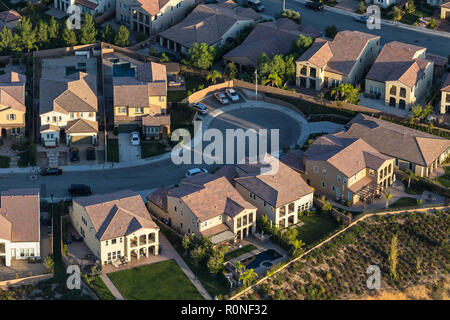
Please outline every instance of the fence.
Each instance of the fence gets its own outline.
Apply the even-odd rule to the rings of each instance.
[[[347,215],[334,208],[332,208],[331,213],[332,216],[338,220],[340,219],[344,224],[348,225],[352,222],[352,218],[351,214],[349,214]],[[314,206],[315,206],[321,209],[322,208],[324,204],[320,199],[316,198],[313,199]]]
[[[229,300],[233,300],[237,298],[251,290],[256,286],[260,284],[270,277],[280,272],[294,263],[303,258],[314,250],[319,248],[326,244],[346,231],[358,223],[370,217],[383,215],[404,214],[414,212],[427,212],[431,210],[437,211],[442,210],[446,210],[450,209],[450,206],[440,206],[442,207],[426,208],[415,209],[407,210],[403,209],[403,210],[380,212],[376,213],[369,213],[360,217],[351,223],[346,227],[333,235],[327,239],[308,250],[298,257],[290,261],[268,275],[262,278],[252,285],[231,297]]]
[[[5,288],[6,290],[9,286],[22,285],[35,284],[39,282],[53,278],[53,273],[49,273],[51,274],[45,274],[33,276],[24,277],[20,278],[2,281],[0,283],[0,288]]]

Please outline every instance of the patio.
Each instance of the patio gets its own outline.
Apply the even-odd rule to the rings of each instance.
[[[385,105],[385,101],[382,99],[375,99],[369,98],[364,96],[364,94],[360,94],[360,102],[357,104],[367,107],[371,108],[387,113],[402,116],[407,116],[411,113],[410,112],[409,110],[402,110],[398,108],[394,107],[390,107]]]

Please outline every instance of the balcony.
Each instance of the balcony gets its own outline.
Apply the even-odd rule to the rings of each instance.
[[[288,213],[290,214],[294,212],[295,210],[295,203],[290,203],[288,206]]]
[[[286,216],[286,207],[284,206],[280,208],[279,211],[279,218],[282,218]]]
[[[316,69],[315,68],[311,68],[310,71],[310,77],[316,78]]]
[[[302,67],[300,71],[300,74],[306,76],[307,74],[307,68],[306,67]]]
[[[6,252],[6,247],[4,243],[0,243],[0,254],[5,254]]]
[[[406,89],[405,88],[401,88],[400,91],[400,97],[406,98]]]

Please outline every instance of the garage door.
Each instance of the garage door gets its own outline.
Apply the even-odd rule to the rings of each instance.
[[[72,136],[71,140],[71,144],[92,144],[92,137],[90,136]]]
[[[135,131],[140,131],[140,126],[137,124],[122,124],[118,125],[118,133],[129,133]]]

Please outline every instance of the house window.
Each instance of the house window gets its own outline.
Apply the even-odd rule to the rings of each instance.
[[[325,188],[325,182],[323,180],[321,184],[322,188]]]
[[[333,184],[332,188],[332,192],[335,192],[335,186]]]
[[[71,113],[69,114],[70,118],[74,118],[74,113]]]
[[[105,246],[108,246],[108,239],[105,243]]]
[[[165,97],[164,96],[160,96],[159,99],[160,102],[164,102],[165,101]]]
[[[53,116],[53,122],[57,122],[57,117],[55,116]]]
[[[111,260],[111,253],[108,253],[108,259],[106,260]]]
[[[174,211],[177,211],[177,207],[175,205],[174,207]]]
[[[144,112],[144,109],[142,107],[139,107],[135,108],[135,113],[139,113],[140,114]]]
[[[120,243],[123,243],[123,238],[120,238]]]
[[[112,244],[116,244],[117,240],[116,242],[116,239],[112,239],[111,242]]]
[[[7,120],[16,120],[16,115],[14,114],[8,114],[7,116]]]
[[[337,175],[337,181],[340,182],[341,180],[341,176],[339,175]]]
[[[344,177],[343,179],[343,183],[346,184],[347,184],[347,178]]]
[[[316,172],[318,172],[318,167],[316,164],[314,167],[314,172],[318,173]]]
[[[118,113],[126,113],[126,108],[125,107],[122,107],[118,108]]]
[[[322,169],[322,172],[325,176],[327,172],[326,169]]]

